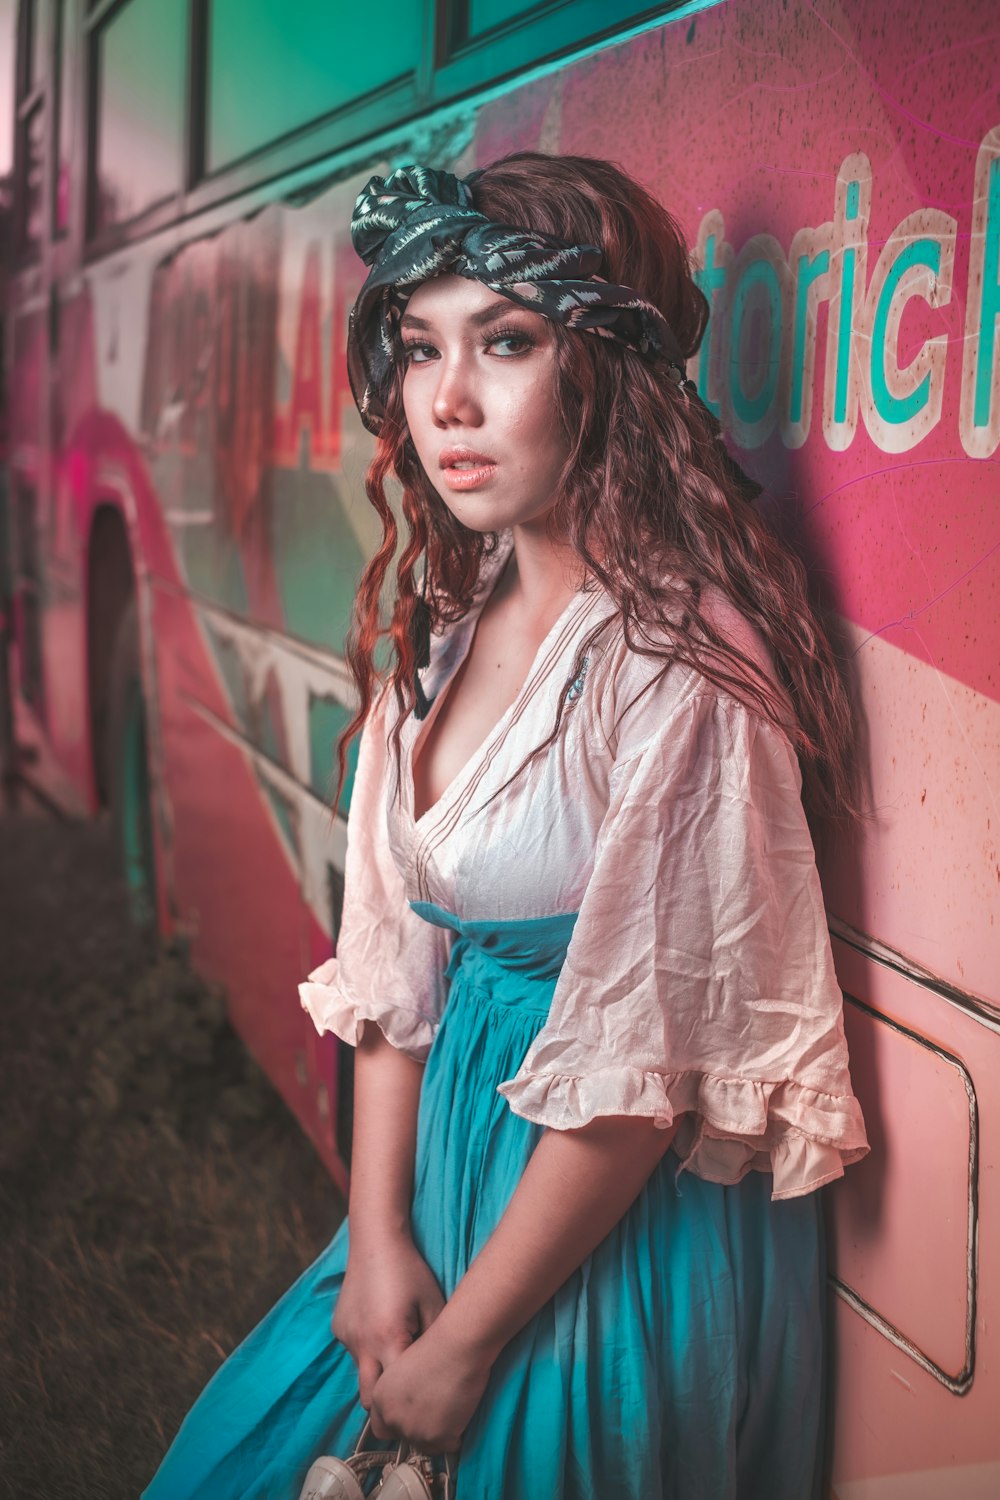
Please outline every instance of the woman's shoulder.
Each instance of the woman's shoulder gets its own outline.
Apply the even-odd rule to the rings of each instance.
[[[754,682],[785,703],[771,652],[761,630],[720,587],[704,586],[699,597],[699,612],[706,623],[727,648],[752,665],[744,674],[731,657],[722,657],[703,641],[696,642],[703,664],[676,655],[677,627],[659,623],[631,623],[627,631],[620,615],[608,625],[594,683],[594,696],[605,737],[615,754],[624,737],[630,745],[640,744],[698,703],[718,703],[723,711],[761,715],[761,703],[750,684]],[[731,682],[717,682],[704,668],[709,661],[720,667]]]

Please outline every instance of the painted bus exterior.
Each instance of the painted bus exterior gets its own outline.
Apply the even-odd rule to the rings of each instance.
[[[255,144],[224,85],[226,0],[192,0],[175,51],[154,37],[164,72],[215,89],[183,118],[177,181],[166,196],[134,182],[87,59],[100,53],[113,80],[119,18],[132,15],[131,46],[158,0],[23,5],[17,103],[21,166],[6,314],[9,731],[4,762],[69,813],[88,817],[114,797],[107,684],[127,608],[136,622],[150,821],[152,891],[159,931],[185,939],[197,969],[226,987],[231,1017],[343,1185],[348,1072],[332,1038],[319,1039],[298,1004],[296,983],[332,951],[342,890],[344,822],[329,815],[335,737],[351,715],[351,684],[341,655],[357,575],[379,536],[362,484],[371,445],[351,401],[344,359],[346,316],[363,276],[347,232],[355,195],[370,173],[420,159],[463,173],[517,147],[610,156],[654,189],[684,225],[713,317],[691,373],[722,418],[774,521],[801,548],[836,619],[870,765],[873,825],[822,866],[855,1080],[874,1149],[828,1192],[836,1369],[832,1495],[842,1500],[963,1500],[1000,1494],[1000,853],[998,849],[1000,536],[1000,48],[992,3],[734,0],[669,7],[479,3],[369,7],[368,26],[395,38],[397,76],[371,83],[355,29],[334,59],[362,103],[309,129],[289,120],[286,94],[261,108],[273,141]],[[144,97],[124,89],[107,106],[122,131]],[[246,83],[262,65],[247,41],[231,67]],[[170,188],[167,158],[139,131],[137,141]],[[329,87],[302,52],[303,94]],[[299,0],[281,8],[289,26],[318,8]],[[277,7],[247,0],[261,28]]]

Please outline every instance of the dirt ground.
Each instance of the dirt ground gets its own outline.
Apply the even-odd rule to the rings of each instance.
[[[176,951],[155,952],[130,930],[107,823],[62,822],[26,803],[0,815],[0,1316],[0,1496],[31,1500],[136,1500],[194,1397],[221,1362],[327,1242],[345,1212],[336,1190],[294,1120],[226,1023],[221,997],[197,981]]]

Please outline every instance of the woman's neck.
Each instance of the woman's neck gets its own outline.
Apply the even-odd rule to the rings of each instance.
[[[556,544],[547,536],[543,520],[536,524],[512,527],[513,549],[497,587],[511,600],[515,600],[527,616],[545,616],[560,599],[566,602],[583,586],[587,572],[575,549],[568,542]]]

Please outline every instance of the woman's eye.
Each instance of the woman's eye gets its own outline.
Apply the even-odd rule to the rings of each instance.
[[[416,355],[428,352],[432,355],[436,352],[433,347],[427,344],[413,343],[405,343],[403,346],[404,357],[407,363],[424,363],[428,361],[416,358]]]
[[[506,330],[501,329],[486,337],[483,346],[487,351],[499,350],[499,357],[506,359],[518,356],[535,346],[535,340],[530,336],[517,330]],[[407,365],[428,363],[438,356],[438,350],[431,344],[414,342],[402,343],[404,361]]]
[[[534,346],[534,341],[526,334],[513,330],[505,332],[501,330],[494,334],[486,340],[487,347],[494,348],[500,345],[514,345],[520,347],[501,354],[501,357],[508,358]]]

